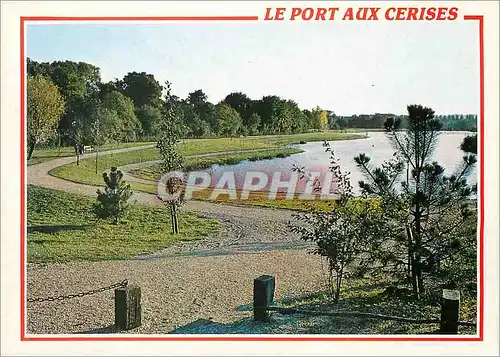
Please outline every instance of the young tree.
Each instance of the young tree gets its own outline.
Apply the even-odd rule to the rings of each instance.
[[[466,235],[471,233],[463,228],[470,225],[471,209],[468,203],[476,188],[467,184],[467,177],[476,162],[475,155],[465,155],[457,173],[446,176],[442,167],[432,159],[441,127],[440,122],[435,118],[433,110],[419,105],[408,105],[407,131],[400,131],[400,120],[391,118],[387,119],[385,126],[387,135],[396,150],[394,157],[377,168],[373,167],[368,156],[361,154],[355,158],[358,167],[367,176],[367,182],[360,181],[359,184],[364,194],[378,199],[381,203],[383,218],[379,223],[384,226],[385,236],[379,237],[378,248],[373,251],[373,258],[382,262],[384,266],[392,265],[397,273],[404,274],[411,283],[415,297],[420,298],[424,291],[425,276],[437,276],[445,265],[460,251],[459,246],[471,240]]]
[[[364,269],[369,261],[362,259],[364,254],[371,249],[370,245],[374,237],[380,234],[380,227],[377,223],[380,218],[380,209],[375,200],[369,200],[364,197],[362,199],[354,197],[353,190],[350,181],[349,173],[343,173],[340,168],[339,160],[331,149],[329,144],[325,142],[326,151],[330,153],[330,171],[336,186],[336,200],[331,203],[328,211],[315,209],[293,215],[299,224],[290,226],[292,231],[298,232],[303,240],[316,242],[317,248],[312,252],[326,258],[328,263],[329,285],[335,303],[339,300],[343,282],[349,273],[355,275]],[[309,182],[317,193],[323,190],[317,182]],[[294,167],[295,171],[299,172],[302,179],[308,177],[302,168]]]
[[[164,100],[163,113],[163,117],[158,127],[158,137],[157,146],[162,160],[161,167],[162,174],[166,174],[181,170],[183,166],[183,158],[179,151],[178,145],[180,141],[182,130],[182,123],[180,123],[176,106],[177,102],[173,100],[171,93],[171,84],[167,81],[165,85],[166,92]],[[171,207],[172,227],[173,234],[179,234],[178,219],[178,207],[183,203],[183,194],[176,195],[178,192],[183,190],[183,182],[173,177],[164,182],[165,186],[166,192],[170,194],[169,198],[165,200],[161,197],[158,197],[164,201]]]
[[[98,161],[99,147],[106,143],[107,141],[112,139],[116,125],[120,121],[115,111],[104,108],[100,106],[97,106],[92,113],[90,122],[87,129],[88,133],[86,137],[90,138],[90,143],[94,146],[95,156],[95,170],[97,175],[98,169]]]
[[[103,219],[112,218],[114,225],[118,223],[120,219],[124,217],[129,207],[128,201],[132,195],[132,192],[129,184],[126,184],[123,180],[123,173],[115,167],[112,167],[110,173],[103,173],[103,178],[106,185],[104,191],[98,190],[97,193],[97,201],[94,206],[94,213],[98,218]]]
[[[28,76],[27,81],[27,140],[28,146],[27,159],[30,159],[37,143],[48,138],[54,131],[57,127],[60,118],[64,112],[65,102],[56,85],[48,79],[41,76]]]

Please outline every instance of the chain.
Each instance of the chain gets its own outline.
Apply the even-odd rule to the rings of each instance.
[[[86,296],[91,295],[109,290],[116,288],[124,287],[128,285],[128,280],[123,280],[123,281],[104,287],[88,291],[75,294],[71,294],[52,297],[42,298],[27,298],[27,302],[31,303],[32,302],[42,302],[53,301],[60,300],[58,301],[69,299]]]

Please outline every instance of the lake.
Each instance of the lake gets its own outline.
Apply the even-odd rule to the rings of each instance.
[[[304,167],[306,171],[324,172],[328,171],[329,160],[329,154],[324,152],[323,142],[311,142],[306,144],[293,146],[304,150],[304,153],[295,154],[286,158],[277,158],[252,162],[247,160],[234,165],[213,165],[208,171],[212,174],[213,182],[217,182],[224,172],[233,172],[236,179],[237,188],[241,185],[247,172],[265,172],[270,178],[276,172],[282,172],[283,181],[291,172],[294,165]],[[360,134],[360,139],[330,142],[331,147],[339,158],[342,171],[351,173],[351,182],[357,191],[357,182],[364,179],[363,175],[358,169],[353,159],[361,153],[367,154],[371,159],[371,163],[377,166],[391,158],[395,151],[385,133],[381,132],[368,132],[366,138],[364,133]],[[462,161],[464,154],[460,149],[460,145],[464,137],[472,134],[471,132],[441,132],[438,141],[434,154],[432,158],[445,168],[445,174],[449,175],[457,170]],[[477,183],[477,166],[470,174],[468,181],[472,184]]]

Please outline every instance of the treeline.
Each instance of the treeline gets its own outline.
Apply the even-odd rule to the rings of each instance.
[[[53,145],[72,145],[76,143],[93,144],[99,136],[99,142],[127,142],[154,138],[159,124],[163,119],[162,110],[166,104],[162,96],[163,87],[152,74],[133,72],[126,74],[123,78],[108,82],[102,82],[99,68],[91,64],[71,61],[37,62],[28,58],[27,63],[28,80],[41,77],[56,85],[64,102],[64,111],[52,129],[52,134],[35,140]],[[310,110],[301,110],[296,102],[271,95],[255,100],[240,92],[231,93],[222,101],[216,104],[209,102],[205,93],[200,89],[191,93],[185,98],[173,97],[175,111],[183,137],[207,137],[267,134],[285,134],[305,132],[312,129],[323,130],[328,128],[328,124],[335,113],[317,108]]]
[[[386,114],[377,113],[373,114],[367,114],[347,116],[334,116],[329,123],[329,127],[332,129],[337,129],[341,130],[351,128],[379,129],[382,128],[384,123],[387,118],[400,119],[402,128],[406,128],[408,117],[404,115]],[[453,114],[449,115],[435,115],[436,119],[440,121],[443,125],[441,130],[448,131],[477,131],[477,115],[473,114]]]

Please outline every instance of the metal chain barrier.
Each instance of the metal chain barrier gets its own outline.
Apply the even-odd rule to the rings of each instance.
[[[70,294],[44,298],[28,298],[27,301],[28,303],[35,302],[41,302],[54,301],[58,300],[59,301],[80,297],[91,295],[113,289],[128,286],[128,280],[123,280],[123,281],[108,286],[95,289],[88,291],[75,294]]]

